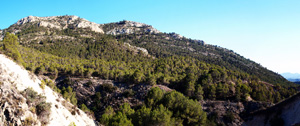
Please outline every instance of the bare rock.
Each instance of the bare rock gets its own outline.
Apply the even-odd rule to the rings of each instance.
[[[78,125],[83,125],[94,126],[95,124],[93,119],[80,110],[75,106],[68,102],[50,88],[51,87],[46,86],[43,88],[40,87],[41,81],[37,77],[20,66],[2,54],[0,54],[0,117],[0,125],[15,125],[19,126],[24,125],[41,125],[41,122],[48,122],[48,125],[68,125],[73,122]],[[29,88],[38,94],[42,96],[34,100],[44,99],[44,102],[49,103],[50,107],[47,111],[42,111],[47,114],[47,116],[43,116],[36,114],[35,109],[28,108],[34,103],[32,102],[28,102],[28,97],[23,96],[23,91]],[[75,109],[79,111],[78,113],[74,113]]]
[[[37,23],[39,27],[40,26],[47,27],[59,29],[64,29],[68,28],[69,25],[75,26],[78,28],[89,28],[93,31],[95,32],[104,33],[102,29],[100,28],[101,24],[97,24],[93,22],[91,22],[85,19],[80,18],[77,16],[59,16],[43,17],[29,16],[19,20],[16,24],[17,25],[22,25],[28,23]]]
[[[151,26],[152,25],[149,25],[142,23],[131,21],[127,21],[125,20],[120,22],[114,23],[110,23],[115,25],[114,26],[114,27],[110,29],[109,28],[107,32],[106,30],[106,34],[118,35],[121,34],[129,34],[143,32],[148,33],[152,33],[156,34],[161,32],[159,31]],[[109,24],[104,24],[107,25],[111,25]]]

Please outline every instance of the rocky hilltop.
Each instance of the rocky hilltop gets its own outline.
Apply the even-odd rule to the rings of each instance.
[[[106,34],[118,35],[119,34],[131,34],[141,32],[149,33],[153,33],[156,34],[161,32],[159,31],[151,26],[152,25],[149,25],[142,23],[131,21],[123,20],[125,21],[121,21],[116,23],[103,24],[105,25],[103,26]]]
[[[48,125],[52,126],[67,125],[74,124],[82,126],[84,125],[89,126],[94,126],[95,124],[93,119],[85,114],[85,113],[64,99],[57,93],[47,86],[43,85],[40,79],[33,74],[25,70],[4,55],[0,54],[0,108],[0,125],[4,126],[7,125],[12,125],[16,126],[23,125]]]
[[[66,15],[68,16],[57,16],[45,17],[29,16],[21,19],[14,24],[19,26],[24,25],[30,23],[36,24],[36,25],[50,28],[54,28],[62,30],[64,29],[71,28],[87,28],[94,32],[110,34],[114,35],[121,34],[130,34],[138,32],[156,33],[160,33],[158,30],[149,25],[142,23],[131,21],[126,21],[126,20],[114,23],[104,24],[99,24],[92,22],[89,21],[83,18],[81,18],[77,16],[70,16]]]
[[[19,20],[16,24],[17,25],[23,25],[27,23],[35,23],[39,26],[47,27],[51,28],[64,29],[71,27],[82,28],[89,28],[93,31],[101,33],[105,33],[104,32],[101,28],[101,24],[97,24],[93,22],[91,22],[85,19],[81,18],[80,18],[77,16],[59,16],[43,17],[29,16]]]

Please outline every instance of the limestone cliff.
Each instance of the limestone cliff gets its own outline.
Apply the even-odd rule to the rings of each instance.
[[[48,87],[49,86],[41,85],[40,79],[33,74],[23,69],[22,67],[15,63],[4,55],[0,54],[0,115],[0,125],[39,125],[60,126],[64,126],[72,124],[83,126],[94,126],[95,124],[93,119],[85,114],[85,113],[65,100],[58,94]],[[44,109],[48,107],[49,105],[48,109]]]

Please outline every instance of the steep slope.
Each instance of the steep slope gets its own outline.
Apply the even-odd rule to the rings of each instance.
[[[78,17],[79,16],[66,16],[38,17],[30,16],[20,20],[9,28],[4,30],[4,32],[11,32],[18,35],[20,42],[25,46],[30,46],[45,52],[54,54],[60,51],[59,49],[73,46],[77,46],[78,42],[81,44],[93,41],[98,41],[99,36],[103,36],[102,40],[109,38],[114,38],[115,41],[127,43],[133,46],[146,49],[150,56],[153,56],[157,58],[173,56],[189,56],[208,63],[218,65],[230,69],[247,73],[258,78],[263,81],[273,84],[292,85],[292,84],[278,74],[267,69],[251,60],[247,59],[232,51],[218,46],[206,44],[201,40],[194,40],[186,38],[175,33],[161,33],[156,29],[149,25],[141,23],[126,20],[114,23],[102,24],[97,24]],[[89,48],[79,49],[82,50],[86,50]],[[47,49],[44,48],[50,48],[51,52]]]
[[[300,125],[300,115],[299,117],[300,109],[300,93],[298,93],[298,94],[269,108],[264,110],[257,111],[248,115],[244,124],[242,125],[247,126],[252,126],[256,125],[263,126],[288,126]]]
[[[68,125],[74,123],[77,125],[87,125],[91,126],[95,125],[94,120],[88,117],[85,113],[69,103],[60,96],[50,88],[46,86],[42,89],[41,81],[33,74],[28,72],[8,58],[4,55],[0,53],[0,68],[1,98],[0,105],[1,103],[0,117],[0,121],[1,125],[18,125],[33,124],[37,125],[46,124],[53,126],[54,125],[58,126],[61,125]],[[50,102],[50,110],[41,111],[46,113],[45,115],[41,114],[40,110],[39,105],[36,106],[36,110],[37,114],[35,114],[35,110],[33,110],[32,102],[28,102],[30,97],[23,96],[24,93],[20,92],[26,92],[28,88],[41,95],[45,97],[45,103],[41,103],[42,105],[46,105]],[[32,100],[38,100],[37,98]]]
[[[116,37],[117,39],[131,44],[140,47],[142,47],[148,50],[149,54],[159,57],[166,57],[174,55],[187,56],[193,57],[200,60],[205,62],[214,64],[230,69],[238,71],[242,71],[250,74],[256,76],[263,81],[273,84],[293,85],[280,75],[272,71],[271,71],[249,59],[247,59],[231,50],[223,48],[218,46],[207,44],[200,40],[193,40],[185,37],[181,38],[175,37],[173,32],[169,34],[158,34],[152,35],[142,34],[120,35]]]

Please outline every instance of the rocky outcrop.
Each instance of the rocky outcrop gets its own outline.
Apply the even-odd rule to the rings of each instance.
[[[170,33],[171,36],[176,39],[182,39],[184,37],[179,34],[172,32],[174,33]]]
[[[28,72],[8,58],[0,53],[0,93],[1,97],[0,102],[0,125],[24,125],[29,124],[38,125],[42,125],[41,121],[42,122],[47,122],[47,125],[55,125],[53,126],[68,125],[74,123],[77,125],[83,125],[94,126],[95,124],[93,119],[92,119],[83,112],[62,98],[62,97],[47,86],[42,89],[41,81],[33,74]],[[50,109],[48,110],[50,115],[46,118],[40,117],[42,116],[34,113],[39,111],[31,107],[30,103],[24,101],[28,101],[28,98],[24,97],[21,92],[29,88],[33,90],[42,97],[44,97],[46,103],[50,105]]]
[[[134,53],[138,53],[138,51],[144,52],[143,53],[144,55],[148,55],[148,53],[147,49],[139,47],[133,46],[128,43],[124,43],[125,47],[126,47],[130,50],[134,51]]]
[[[156,34],[161,32],[159,31],[151,26],[152,25],[149,25],[142,23],[131,21],[123,20],[125,21],[117,22],[118,23],[104,24],[107,25],[112,25],[115,27],[110,27],[107,29],[106,30],[106,34],[118,35],[119,34],[129,34],[142,32],[147,33],[152,33]],[[103,26],[106,27],[108,26]]]
[[[81,18],[80,18],[77,16],[59,16],[43,17],[29,16],[19,20],[16,24],[17,25],[22,25],[28,23],[37,23],[39,27],[40,26],[59,29],[64,29],[69,28],[69,26],[75,27],[78,28],[89,28],[93,31],[95,32],[104,33],[101,27],[101,24],[97,24],[93,22],[91,22],[85,19]]]
[[[8,83],[0,82],[1,86],[0,93],[0,108],[1,106],[0,113],[0,125],[4,126],[5,125],[21,125],[25,124],[25,121],[27,124],[30,119],[32,123],[32,124],[41,125],[40,121],[36,121],[38,120],[36,114],[31,111],[30,112],[29,106],[25,103],[26,100],[16,88],[15,85],[15,83]]]
[[[98,24],[79,17],[77,16],[69,16],[65,15],[67,16],[59,16],[43,17],[29,16],[21,19],[14,24],[19,25],[23,25],[29,23],[35,23],[39,26],[53,28],[59,29],[74,28],[88,28],[95,32],[115,35],[122,34],[129,34],[141,32],[148,33],[159,33],[161,32],[151,26],[146,24],[132,21],[127,21],[125,20],[120,22],[107,24]]]
[[[261,110],[251,113],[245,118],[245,122],[242,124],[245,126],[267,126],[276,125],[281,126],[279,125],[290,126],[299,125],[300,123],[300,115],[299,117],[300,109],[300,93],[298,93],[298,94],[292,97],[273,106],[269,108]]]

